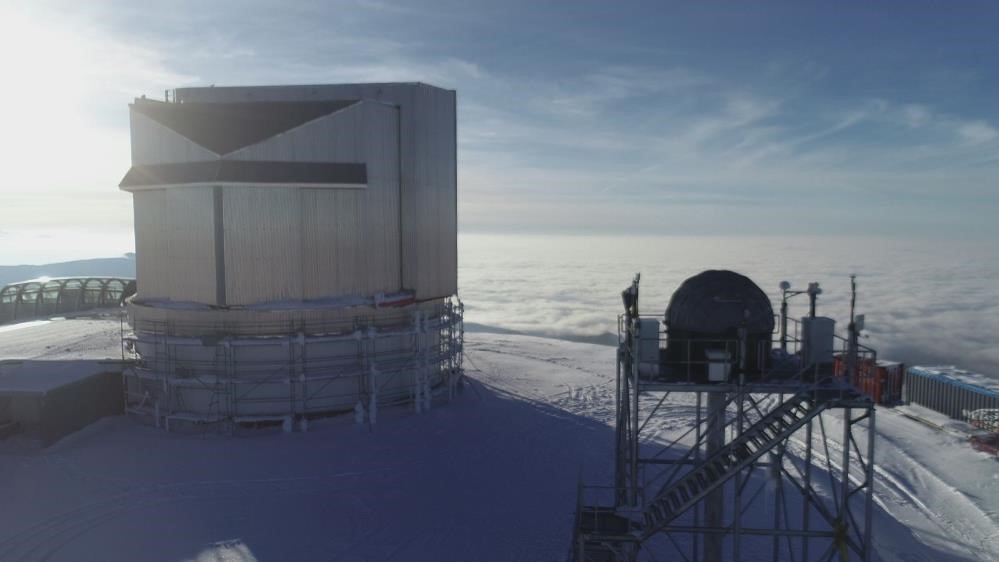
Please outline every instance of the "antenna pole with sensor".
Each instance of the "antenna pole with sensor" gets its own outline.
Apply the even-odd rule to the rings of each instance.
[[[853,382],[857,374],[858,365],[859,343],[859,335],[864,326],[864,316],[855,314],[857,290],[856,275],[852,273],[851,278],[850,322],[848,326],[847,372],[848,381]]]

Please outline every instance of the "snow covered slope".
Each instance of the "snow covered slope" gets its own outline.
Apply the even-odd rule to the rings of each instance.
[[[468,333],[466,364],[469,383],[455,400],[418,415],[399,409],[384,411],[374,427],[356,427],[349,415],[313,424],[308,433],[283,434],[273,430],[243,431],[230,438],[211,430],[198,434],[170,434],[120,418],[106,419],[41,451],[16,442],[0,442],[0,560],[563,560],[568,550],[578,478],[594,483],[611,482],[614,352],[610,347],[506,334]],[[999,480],[995,479],[996,462],[947,435],[903,417],[879,410],[877,560],[999,560]],[[91,354],[87,344],[50,347],[65,357],[75,348]],[[684,428],[683,409],[676,410],[673,428]],[[21,340],[30,353],[45,347]],[[668,436],[670,422],[660,428]]]

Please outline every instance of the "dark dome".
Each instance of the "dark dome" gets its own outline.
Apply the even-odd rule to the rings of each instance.
[[[750,334],[770,335],[774,328],[774,317],[770,299],[752,280],[740,274],[726,270],[708,270],[686,280],[673,295],[666,312],[666,319],[670,333],[709,335],[733,334],[745,319]],[[748,308],[749,314],[747,319],[744,314]]]

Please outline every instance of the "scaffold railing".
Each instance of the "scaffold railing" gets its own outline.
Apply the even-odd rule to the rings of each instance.
[[[418,412],[429,408],[434,394],[451,396],[462,373],[463,343],[463,306],[458,299],[449,299],[390,316],[396,322],[387,322],[383,315],[375,322],[359,316],[345,321],[327,323],[320,333],[295,332],[295,324],[271,325],[276,333],[264,336],[227,335],[221,329],[212,335],[199,337],[170,335],[174,328],[167,322],[147,321],[133,325],[133,330],[123,335],[123,343],[134,360],[125,373],[127,411],[170,430],[171,423],[218,424],[225,426],[278,422],[306,429],[310,418],[352,410],[359,421],[374,423],[380,406],[407,402]]]

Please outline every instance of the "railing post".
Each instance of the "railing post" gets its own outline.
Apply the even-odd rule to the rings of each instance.
[[[632,506],[636,506],[638,501],[638,475],[639,441],[639,412],[640,344],[640,333],[638,327],[639,320],[637,316],[630,323],[629,328],[633,345],[631,361],[632,381],[633,386],[631,399],[632,409],[632,439],[630,455],[631,459],[631,491],[629,499]]]
[[[781,311],[780,317],[781,323],[781,337],[780,341],[781,349],[785,354],[787,351],[787,329],[788,307],[787,294],[785,289],[782,296]]]

